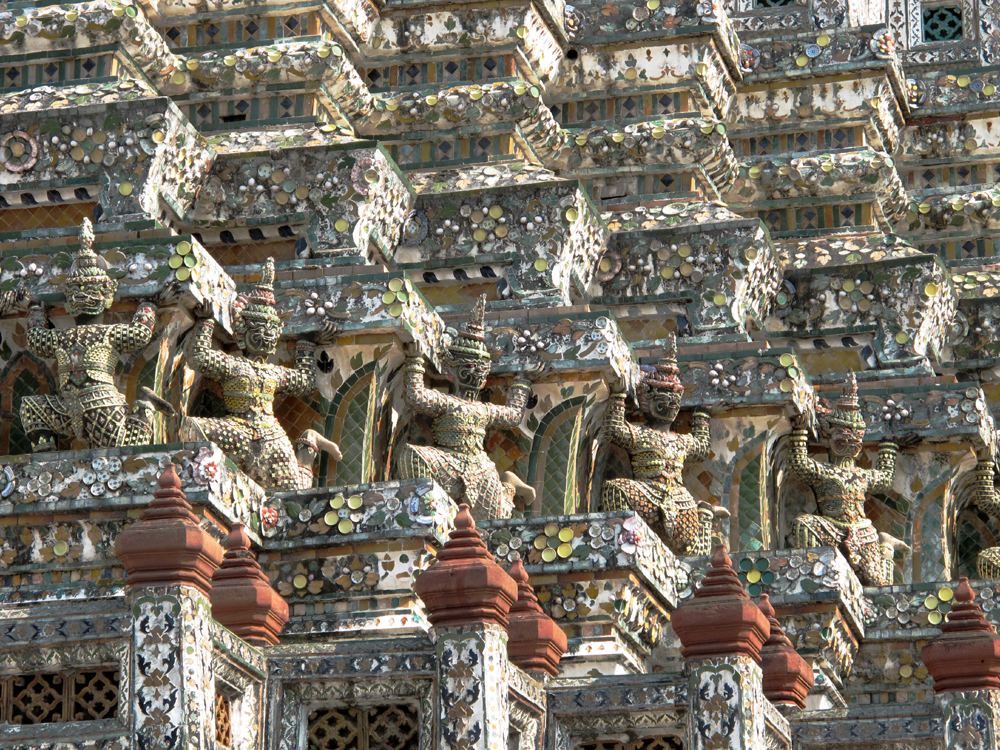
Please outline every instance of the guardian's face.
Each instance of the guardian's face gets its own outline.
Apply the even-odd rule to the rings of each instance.
[[[647,399],[647,408],[650,414],[657,419],[670,423],[676,419],[680,408],[681,394],[672,390],[660,389],[650,389]]]
[[[277,345],[281,332],[281,322],[276,318],[246,318],[245,350],[247,354],[269,357],[276,351]]]
[[[99,314],[110,307],[113,300],[113,294],[109,294],[106,284],[102,281],[93,282],[73,282],[67,283],[65,290],[66,301],[65,306],[68,313],[73,317],[82,316],[93,316]]]
[[[484,388],[490,371],[490,361],[486,359],[461,359],[455,362],[453,368],[457,385],[462,388],[478,392]]]
[[[829,442],[830,455],[837,458],[848,458],[855,459],[861,453],[865,431],[864,427],[852,428],[838,426],[833,429]]]

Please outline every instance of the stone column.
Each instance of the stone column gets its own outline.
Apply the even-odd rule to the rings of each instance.
[[[477,530],[468,505],[462,504],[455,521],[455,529],[432,565],[417,578],[413,588],[425,604],[436,645],[438,668],[438,702],[439,736],[436,746],[444,750],[507,750],[509,730],[508,686],[510,665],[507,653],[507,615],[517,596],[517,585],[494,560]]]
[[[212,747],[214,740],[214,680],[212,670],[211,606],[209,600],[212,574],[223,558],[223,548],[200,526],[187,501],[173,464],[164,469],[152,502],[138,521],[118,536],[114,550],[127,572],[127,601],[132,611],[132,688],[130,698],[133,702],[132,747],[138,750],[165,750]]]
[[[942,634],[922,649],[922,658],[934,680],[935,692],[944,717],[944,731],[941,750],[996,750],[998,746],[998,720],[1000,716],[1000,637],[974,601],[975,595],[966,578],[962,577],[955,595],[955,602],[946,620],[941,626]]]
[[[766,747],[765,703],[762,672],[759,663],[760,651],[770,632],[768,620],[745,592],[724,548],[720,545],[711,559],[711,568],[694,596],[674,612],[672,623],[681,643],[686,669],[690,674],[688,724],[689,747],[693,750],[759,750]]]

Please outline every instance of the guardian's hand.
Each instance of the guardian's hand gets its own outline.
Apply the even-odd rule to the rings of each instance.
[[[213,307],[210,301],[206,299],[195,306],[191,312],[196,320],[206,320],[214,318],[214,314]]]
[[[324,320],[319,331],[315,332],[312,337],[313,342],[318,346],[323,347],[330,346],[335,342],[339,326],[335,321],[328,320]]]

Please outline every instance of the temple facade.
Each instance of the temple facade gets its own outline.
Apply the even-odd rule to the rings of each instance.
[[[0,6],[0,749],[78,750],[996,750],[1000,741],[1000,438],[1000,6],[991,0],[274,0],[69,0],[4,0]]]

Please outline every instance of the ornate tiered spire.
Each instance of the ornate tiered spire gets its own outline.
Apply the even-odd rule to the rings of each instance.
[[[276,302],[273,294],[275,274],[275,266],[273,257],[268,257],[261,271],[261,279],[250,294],[239,299],[237,303],[237,315],[243,318],[262,319],[281,322],[275,311]]]
[[[770,634],[760,653],[760,658],[763,676],[763,688],[765,696],[773,703],[793,704],[802,710],[806,706],[805,699],[814,684],[814,677],[811,665],[796,651],[776,618],[776,614],[767,594],[761,594],[759,608],[769,622]]]
[[[522,561],[518,559],[510,569],[510,576],[517,584],[517,600],[510,609],[508,629],[508,656],[514,664],[527,671],[542,671],[555,678],[559,672],[558,665],[568,646],[567,636],[560,626],[544,612],[531,585]]]
[[[126,584],[131,588],[140,587],[186,585],[197,589],[207,597],[212,587],[212,575],[224,556],[222,547],[199,523],[181,487],[181,481],[173,464],[168,464],[160,476],[154,498],[139,520],[119,535],[115,543],[115,553],[128,574]]]
[[[687,659],[723,656],[747,655],[760,662],[760,649],[771,633],[768,620],[753,602],[742,586],[724,546],[719,545],[711,559],[711,567],[695,594],[675,611],[672,618],[674,629],[682,643],[682,653]]]
[[[455,527],[434,563],[417,578],[414,584],[414,592],[424,601],[430,622],[437,627],[459,626],[480,623],[495,623],[507,628],[507,615],[517,596],[517,585],[505,571],[496,563],[477,530],[468,505],[462,503],[455,520]]]
[[[273,645],[278,643],[280,633],[289,617],[288,604],[270,585],[251,549],[251,541],[242,522],[235,521],[226,543],[227,550],[220,566],[212,576],[211,604],[214,619],[245,640],[256,643]]]
[[[89,218],[84,218],[79,229],[80,250],[76,252],[68,275],[65,283],[102,283],[112,281],[107,272],[108,264],[106,260],[94,252],[93,245],[95,237],[92,224]]]
[[[683,393],[684,387],[679,378],[679,370],[677,362],[677,341],[675,333],[668,333],[665,339],[664,353],[652,371],[648,371],[643,380],[644,386],[651,389],[668,390]]]
[[[981,608],[974,601],[975,595],[966,577],[962,577],[954,597],[954,602],[946,620],[941,626],[942,634],[922,649],[921,657],[933,677],[935,693],[991,689],[1000,689],[1000,638],[991,624],[987,622]]]

